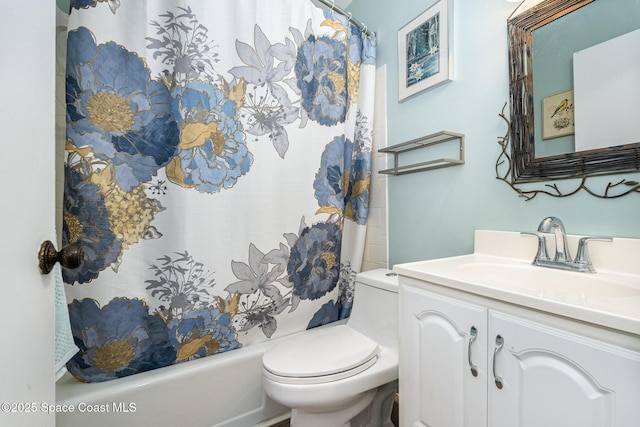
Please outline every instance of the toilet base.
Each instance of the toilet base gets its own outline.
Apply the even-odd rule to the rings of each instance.
[[[351,420],[351,427],[396,427],[391,418],[396,395],[398,391],[398,381],[394,381],[379,387],[372,403],[363,411]]]
[[[391,413],[395,397],[398,387],[398,382],[394,381],[376,389],[370,390],[358,396],[344,408],[333,412],[311,412],[301,409],[293,409],[291,415],[291,427],[395,427],[391,421]]]

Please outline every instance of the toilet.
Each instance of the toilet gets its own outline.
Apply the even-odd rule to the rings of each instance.
[[[357,274],[351,315],[347,321],[305,331],[288,338],[266,351],[263,357],[263,384],[266,394],[275,401],[292,409],[291,416],[291,427],[393,427],[390,416],[397,389],[398,369],[398,287],[397,278],[390,270],[377,269]]]

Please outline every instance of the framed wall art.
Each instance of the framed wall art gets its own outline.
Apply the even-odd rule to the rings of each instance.
[[[542,135],[543,139],[549,139],[574,134],[575,130],[574,109],[574,90],[564,92],[547,97],[542,99]]]
[[[414,95],[452,80],[453,65],[452,60],[452,0],[438,0],[435,4],[405,25],[398,32],[399,90],[399,102],[403,101]]]

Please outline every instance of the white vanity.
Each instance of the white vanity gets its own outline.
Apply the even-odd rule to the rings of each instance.
[[[530,265],[538,247],[537,239],[512,232],[475,231],[474,254],[462,256],[396,265],[393,270],[400,275],[400,423],[404,427],[640,427],[640,239],[615,239],[611,242],[591,242],[589,250],[596,273],[571,272]],[[568,247],[575,252],[579,236],[568,236]],[[549,253],[553,251],[553,236],[548,236]]]

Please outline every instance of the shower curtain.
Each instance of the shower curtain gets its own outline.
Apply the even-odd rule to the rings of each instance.
[[[63,269],[74,341],[80,350],[66,366],[73,376],[84,382],[104,381],[224,352],[334,321],[349,316],[355,275],[361,265],[369,197],[376,42],[340,15],[316,7],[308,0],[155,0],[71,0],[68,32],[66,78],[67,128],[63,218],[63,243],[82,245],[85,262],[75,270]]]

